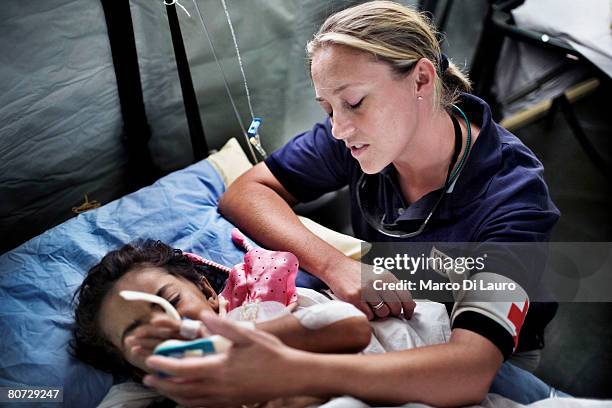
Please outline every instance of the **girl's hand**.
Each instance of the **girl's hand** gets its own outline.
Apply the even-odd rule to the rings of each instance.
[[[127,352],[135,357],[141,358],[145,358],[152,354],[154,349],[162,342],[169,339],[190,340],[180,334],[181,322],[164,315],[156,315],[147,323],[142,325],[137,328],[125,338],[124,342]],[[197,337],[203,337],[207,335],[202,325]]]

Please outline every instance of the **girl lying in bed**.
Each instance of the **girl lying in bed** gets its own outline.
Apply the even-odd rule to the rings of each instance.
[[[168,339],[186,339],[181,333],[181,323],[166,316],[162,308],[152,303],[127,301],[118,294],[124,290],[145,292],[164,298],[174,306],[182,317],[197,320],[203,311],[219,312],[221,290],[232,306],[236,306],[243,285],[236,285],[237,274],[231,274],[226,286],[227,272],[206,264],[202,259],[173,248],[158,241],[147,241],[131,244],[109,253],[89,271],[82,285],[75,295],[77,302],[72,350],[75,356],[99,369],[113,373],[117,377],[141,382],[144,375],[151,372],[144,362],[158,344]],[[273,334],[287,345],[309,351],[325,353],[351,353],[360,351],[367,347],[367,352],[380,352],[442,342],[447,339],[448,321],[444,307],[438,304],[422,304],[410,325],[396,318],[370,324],[364,315],[350,304],[333,300],[313,290],[298,288],[295,311],[274,319],[256,323],[256,327]],[[261,259],[258,255],[269,256],[272,252],[261,250],[260,254],[250,250],[243,264],[237,266],[239,271],[249,267],[249,262],[256,262],[250,254]],[[277,286],[270,284],[265,275],[259,275],[263,283],[257,283],[258,290],[272,292]],[[198,335],[204,336],[206,331],[202,328]],[[296,300],[291,296],[287,296],[290,303]]]
[[[129,244],[107,254],[100,263],[91,268],[76,295],[77,302],[74,333],[73,350],[76,357],[100,369],[139,380],[147,370],[144,360],[161,341],[172,338],[181,339],[179,322],[166,316],[162,308],[154,304],[143,302],[130,302],[120,297],[119,292],[125,290],[139,291],[157,295],[169,301],[183,318],[197,319],[202,311],[219,312],[219,284],[216,291],[210,281],[218,281],[219,272],[210,266],[194,263],[193,258],[158,241],[147,240],[141,243]],[[274,334],[287,344],[301,349],[319,352],[357,352],[367,346],[370,340],[370,329],[366,317],[355,312],[355,316],[343,319],[318,330],[307,329],[291,314],[261,323],[257,323],[257,327]]]

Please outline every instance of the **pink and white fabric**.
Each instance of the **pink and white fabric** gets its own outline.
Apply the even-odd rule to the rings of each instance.
[[[297,295],[295,281],[299,263],[297,257],[290,252],[272,251],[254,247],[248,243],[245,236],[237,229],[233,229],[231,234],[233,242],[247,251],[244,257],[244,262],[233,267],[230,272],[224,289],[220,294],[228,303],[227,308],[228,312],[245,304],[268,301],[278,302],[285,306],[297,302]]]
[[[232,270],[228,267],[207,259],[195,254],[187,252],[183,252],[184,255],[188,258],[194,263],[197,263],[207,265],[226,272],[229,274]]]

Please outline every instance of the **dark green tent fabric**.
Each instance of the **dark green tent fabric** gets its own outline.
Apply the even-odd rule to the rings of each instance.
[[[6,2],[0,10],[0,163],[0,253],[73,216],[71,208],[83,202],[84,194],[104,204],[129,192],[126,175],[128,156],[121,142],[122,120],[112,57],[104,15],[98,0],[47,0],[43,1]],[[305,43],[328,13],[352,5],[353,1],[279,0],[227,1],[240,49],[256,115],[265,119],[260,131],[265,148],[270,151],[280,146],[290,137],[323,118],[323,113],[317,105],[305,67]],[[145,106],[152,134],[149,144],[155,164],[166,174],[194,162],[165,9],[163,1],[131,0],[130,5],[136,41]],[[182,0],[182,4],[191,16],[177,8],[205,132],[210,148],[218,148],[230,137],[240,137],[241,132],[224,89],[221,74],[214,60],[192,1]],[[250,123],[250,114],[229,27],[220,0],[197,0],[244,122]]]

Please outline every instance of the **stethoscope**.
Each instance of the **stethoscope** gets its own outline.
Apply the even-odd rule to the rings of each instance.
[[[362,203],[361,194],[365,188],[367,181],[366,174],[362,173],[357,183],[356,194],[356,198],[359,209],[366,222],[374,229],[386,236],[396,238],[411,238],[420,235],[425,229],[432,216],[438,209],[445,195],[462,171],[467,161],[471,148],[471,130],[469,120],[464,112],[457,106],[453,104],[452,108],[462,116],[465,122],[467,128],[466,147],[462,156],[455,170],[453,171],[462,147],[462,134],[460,126],[456,118],[451,113],[450,117],[453,123],[455,138],[455,143],[453,155],[448,169],[445,183],[439,197],[427,216],[416,231],[410,232],[402,231],[397,223],[389,223],[385,222],[385,213],[383,213],[379,221],[375,215],[369,213]]]

